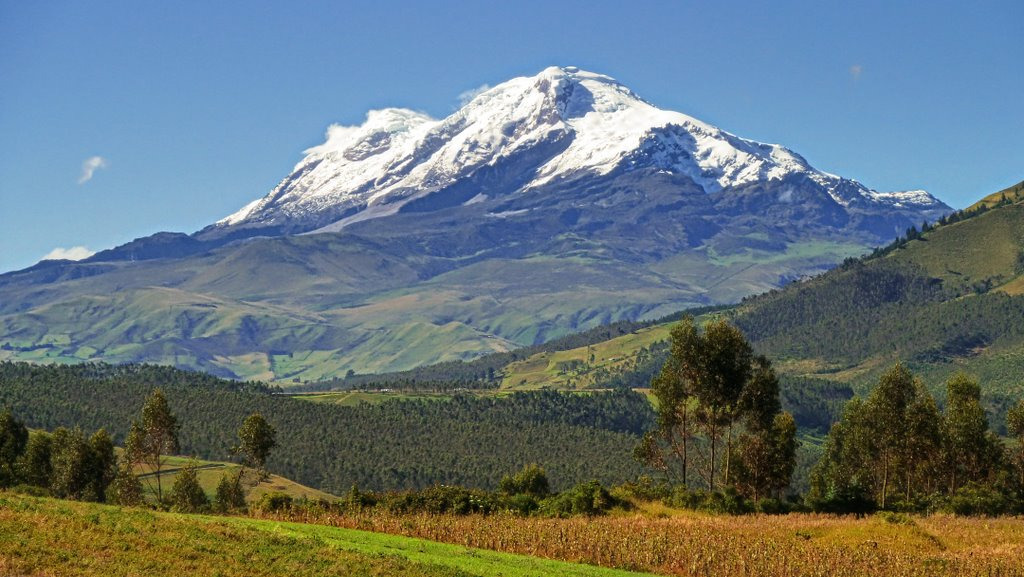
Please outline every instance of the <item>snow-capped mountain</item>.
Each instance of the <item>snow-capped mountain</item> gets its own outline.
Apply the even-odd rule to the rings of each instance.
[[[317,379],[355,372],[397,370],[536,343],[615,320],[659,317],[689,307],[733,302],[826,269],[902,235],[909,226],[935,220],[949,208],[923,191],[878,193],[852,180],[818,171],[790,149],[743,139],[686,115],[657,108],[611,78],[567,67],[546,69],[534,77],[516,78],[483,92],[444,120],[401,108],[372,111],[360,126],[333,126],[271,193],[196,234],[157,232],[78,262],[50,261],[0,277],[0,359],[16,353],[37,361],[41,351],[56,359],[163,362],[244,378]]]
[[[407,109],[371,110],[362,126],[330,126],[325,143],[306,151],[306,156],[274,190],[207,229],[206,235],[237,229],[272,229],[277,232],[337,231],[355,223],[392,215],[408,209],[414,201],[443,195],[442,207],[505,200],[534,191],[564,189],[567,183],[584,183],[643,169],[686,178],[707,194],[727,196],[729,192],[755,186],[781,188],[763,199],[768,202],[798,203],[810,195],[844,212],[901,213],[917,224],[922,219],[933,220],[950,208],[922,190],[878,193],[857,182],[814,169],[803,157],[782,146],[743,139],[685,114],[659,109],[610,77],[569,67],[551,67],[532,77],[515,78],[481,93],[448,118],[437,120]],[[793,179],[800,180],[804,198],[794,197]],[[877,230],[885,237],[886,225]]]

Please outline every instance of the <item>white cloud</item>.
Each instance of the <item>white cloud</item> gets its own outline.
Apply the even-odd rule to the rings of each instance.
[[[107,160],[100,156],[93,156],[82,162],[81,174],[78,180],[79,185],[91,180],[96,170],[102,168],[106,168],[108,164]]]
[[[863,66],[859,64],[855,64],[849,67],[849,72],[851,76],[854,81],[858,81],[863,71]]]
[[[458,98],[460,106],[464,106],[474,98],[480,94],[492,88],[487,84],[484,84],[476,88],[464,91],[458,95]]]
[[[52,250],[40,259],[42,260],[69,260],[78,261],[92,256],[95,252],[84,246],[74,246],[69,248],[57,247]]]

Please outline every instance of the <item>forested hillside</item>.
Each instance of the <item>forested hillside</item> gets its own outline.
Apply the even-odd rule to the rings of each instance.
[[[961,213],[932,226],[909,230],[907,237],[869,257],[849,260],[833,271],[745,301],[732,315],[734,321],[751,339],[760,351],[778,361],[783,371],[846,381],[862,392],[888,363],[899,360],[935,383],[956,370],[964,370],[980,378],[986,402],[998,429],[1002,430],[1002,414],[1011,399],[1021,396],[1024,370],[1024,246],[1024,205],[1003,197],[991,208],[981,203],[973,212]]]
[[[278,446],[267,465],[273,472],[339,495],[354,485],[377,490],[421,487],[441,483],[491,488],[505,475],[531,462],[546,467],[554,489],[593,479],[612,484],[634,478],[642,471],[630,456],[640,434],[652,426],[654,415],[645,397],[628,391],[582,395],[552,392],[518,393],[505,398],[473,398],[458,395],[446,402],[399,401],[350,407],[316,403],[271,394],[259,385],[220,380],[204,375],[155,366],[114,367],[105,365],[39,366],[17,363],[0,363],[0,407],[8,407],[34,428],[52,429],[58,426],[78,426],[91,431],[105,426],[119,443],[148,394],[157,386],[164,389],[172,410],[180,416],[182,453],[226,461],[240,423],[255,410],[261,413],[278,429]]]

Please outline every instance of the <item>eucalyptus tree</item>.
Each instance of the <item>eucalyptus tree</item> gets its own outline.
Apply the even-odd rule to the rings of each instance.
[[[0,486],[8,486],[16,483],[15,463],[24,451],[28,442],[29,434],[25,424],[13,416],[10,410],[6,410],[0,416]]]
[[[266,421],[260,413],[253,413],[246,418],[238,432],[240,444],[233,448],[233,452],[241,455],[245,465],[255,469],[258,482],[266,479],[268,475],[266,468],[266,461],[271,451],[276,445],[276,429]]]
[[[753,435],[767,435],[780,412],[778,381],[767,359],[754,356],[751,345],[738,329],[724,320],[709,321],[700,331],[692,318],[686,317],[672,329],[669,357],[651,384],[658,407],[658,427],[645,436],[635,452],[637,458],[648,465],[670,473],[678,472],[683,484],[688,486],[691,452],[702,458],[698,471],[710,490],[715,490],[720,467],[724,483],[730,483],[736,428],[746,431],[743,441],[749,445],[750,466],[765,459],[753,459],[754,454],[767,454],[768,450],[754,450]],[[769,441],[765,436],[759,446],[768,447]],[[724,439],[724,456],[719,452]],[[763,467],[758,466],[758,476],[763,472]]]
[[[171,413],[168,402],[161,389],[155,389],[147,399],[143,407],[140,419],[132,422],[126,441],[125,450],[127,461],[132,464],[141,464],[148,465],[156,479],[156,489],[158,501],[163,503],[163,497],[161,476],[168,456],[177,453],[180,449],[178,434],[180,426],[175,416]]]
[[[944,447],[946,455],[945,469],[949,478],[949,488],[951,492],[957,490],[962,484],[972,481],[985,481],[997,472],[1003,450],[1001,442],[989,430],[989,424],[980,400],[981,388],[979,382],[959,372],[947,381],[947,398],[944,419]]]

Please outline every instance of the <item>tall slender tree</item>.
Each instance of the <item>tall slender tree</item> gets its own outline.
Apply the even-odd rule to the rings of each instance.
[[[16,481],[15,463],[25,450],[30,435],[24,423],[14,417],[10,410],[6,410],[0,416],[0,487],[13,485]]]
[[[126,459],[133,464],[144,464],[149,466],[156,479],[157,500],[163,504],[161,475],[166,462],[166,457],[179,451],[179,441],[178,437],[179,425],[176,418],[171,412],[166,398],[161,389],[155,389],[147,399],[142,410],[141,418],[131,424],[125,447]]]
[[[23,483],[39,487],[49,487],[52,474],[52,438],[50,434],[43,431],[32,431],[24,453],[20,458],[16,466],[19,478]]]
[[[1024,398],[1008,411],[1007,418],[1007,427],[1010,433],[1016,437],[1017,445],[1014,457],[1015,463],[1018,470],[1021,490],[1024,491]]]
[[[949,491],[955,491],[966,482],[982,480],[995,473],[997,464],[993,462],[994,456],[1000,452],[999,441],[991,437],[988,421],[980,402],[981,384],[962,373],[958,373],[947,381],[947,399],[943,425],[944,429],[945,470],[949,480]]]
[[[246,418],[238,432],[240,444],[233,448],[234,452],[241,455],[245,465],[253,468],[257,474],[257,483],[267,478],[266,462],[271,450],[276,446],[276,429],[268,423],[260,413],[254,413]]]

